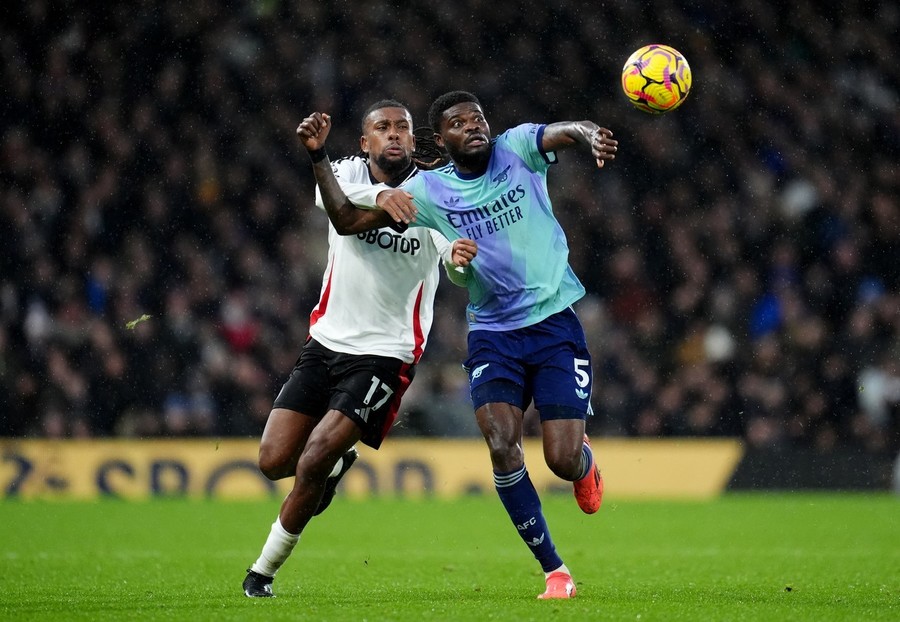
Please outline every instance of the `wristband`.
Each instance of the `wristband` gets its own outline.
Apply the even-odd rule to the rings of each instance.
[[[308,150],[308,154],[313,164],[320,162],[328,157],[326,150],[323,146],[321,148],[313,150]]]

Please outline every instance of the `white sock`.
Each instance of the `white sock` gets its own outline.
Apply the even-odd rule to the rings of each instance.
[[[562,564],[560,567],[554,570],[545,573],[545,580],[551,574],[555,572],[562,572],[571,576],[571,573],[565,564]]]
[[[290,534],[282,526],[278,517],[273,524],[260,556],[252,565],[250,570],[266,576],[273,577],[290,555],[300,538],[300,534]]]

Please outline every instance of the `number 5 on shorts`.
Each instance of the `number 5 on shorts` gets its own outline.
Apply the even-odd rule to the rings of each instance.
[[[590,369],[590,360],[585,359],[574,358],[574,365],[577,385],[582,388],[587,387],[590,383],[590,376],[588,372],[585,368]]]
[[[591,381],[590,372],[590,361],[587,359],[574,358],[574,364],[576,379],[576,383],[579,387],[575,392],[580,399],[588,400],[586,414],[593,415],[592,406],[590,402],[590,393],[582,390],[589,386]]]

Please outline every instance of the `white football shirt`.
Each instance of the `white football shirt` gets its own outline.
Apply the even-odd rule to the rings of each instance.
[[[329,221],[329,250],[320,297],[310,316],[310,335],[332,351],[358,355],[371,354],[397,358],[407,363],[417,363],[422,355],[433,320],[433,301],[440,277],[439,263],[451,259],[451,243],[438,232],[420,227],[410,228],[402,234],[388,227],[354,235],[340,236]],[[370,176],[366,158],[351,156],[333,161],[332,168],[343,190],[352,201],[355,187],[378,185]],[[316,204],[324,210],[320,189],[316,187]]]

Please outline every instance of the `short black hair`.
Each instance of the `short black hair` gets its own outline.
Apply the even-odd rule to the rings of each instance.
[[[394,99],[382,99],[369,106],[364,112],[361,118],[361,130],[364,135],[365,131],[365,121],[372,112],[385,108],[401,108],[407,111],[412,118],[412,114],[408,106]]]
[[[482,106],[476,95],[466,91],[452,91],[442,95],[435,100],[429,108],[428,115],[428,122],[436,134],[440,132],[440,125],[443,113],[449,108],[457,104],[470,102]]]

